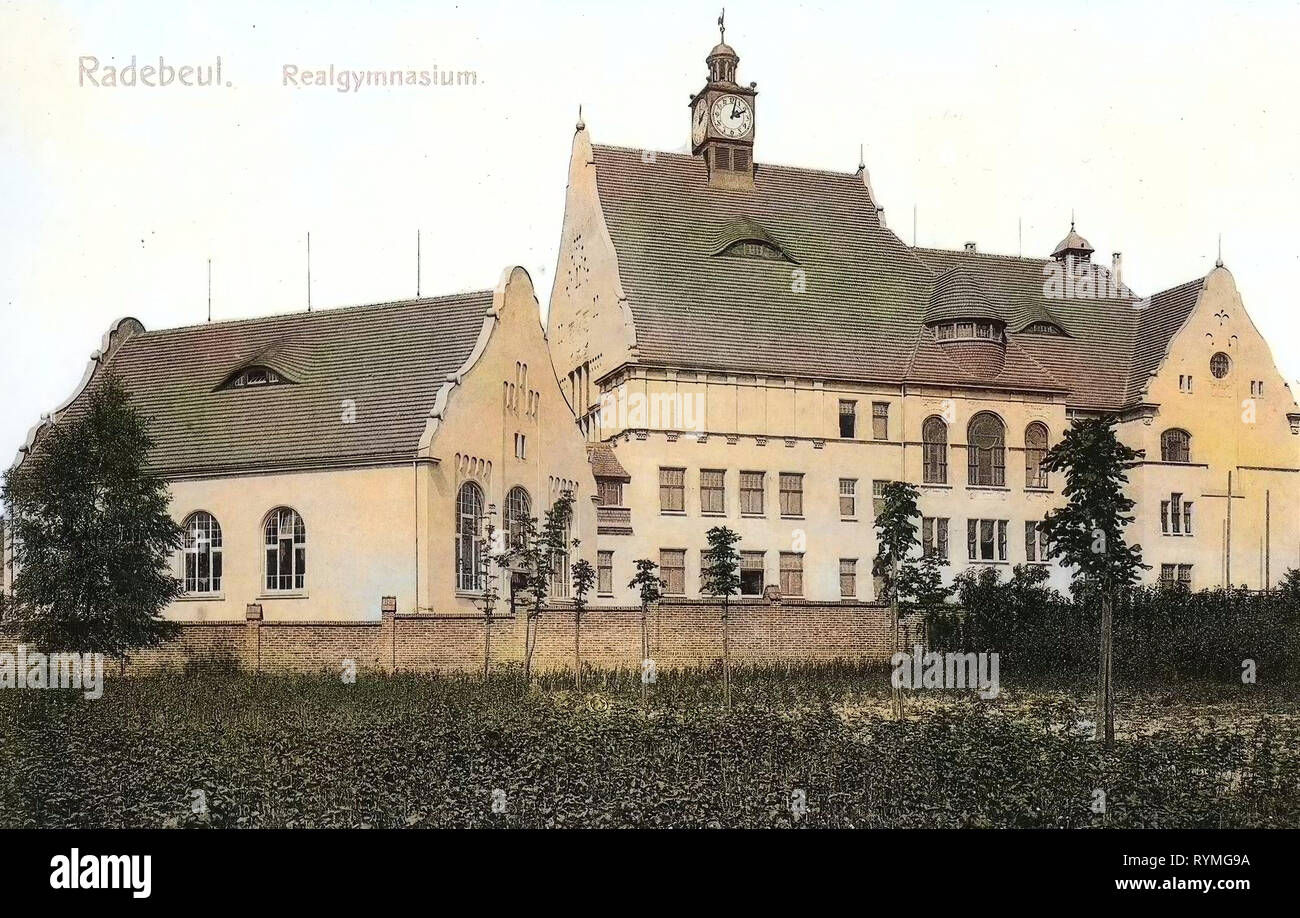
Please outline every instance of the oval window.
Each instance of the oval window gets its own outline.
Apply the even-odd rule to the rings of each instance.
[[[1231,361],[1228,355],[1222,352],[1218,352],[1211,357],[1210,366],[1210,370],[1215,379],[1220,379],[1225,378],[1230,369]]]

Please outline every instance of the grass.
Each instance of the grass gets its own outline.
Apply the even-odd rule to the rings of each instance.
[[[1300,825],[1300,705],[1292,688],[1210,684],[1157,687],[1120,694],[1117,747],[1108,752],[1090,739],[1091,695],[1081,688],[1005,689],[994,702],[961,692],[910,693],[905,720],[889,720],[888,670],[845,666],[736,668],[734,711],[722,711],[720,679],[714,671],[662,671],[643,710],[637,672],[592,672],[581,695],[564,674],[544,675],[526,693],[513,673],[496,678],[361,675],[351,686],[334,677],[191,672],[109,682],[98,702],[72,692],[0,691],[0,827],[61,827],[549,827],[553,826],[816,827],[1215,827]]]

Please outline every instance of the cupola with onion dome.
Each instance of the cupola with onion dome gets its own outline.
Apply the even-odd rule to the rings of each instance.
[[[981,377],[994,377],[1000,373],[1004,365],[1007,321],[1002,311],[976,279],[955,267],[936,277],[932,286],[924,318],[925,324],[944,351],[965,370]]]

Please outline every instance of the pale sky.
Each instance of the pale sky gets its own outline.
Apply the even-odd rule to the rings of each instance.
[[[110,322],[130,314],[152,329],[202,322],[207,314],[206,261],[212,258],[215,320],[305,309],[305,233],[312,234],[312,300],[317,309],[414,295],[416,229],[423,233],[422,293],[491,288],[507,264],[525,265],[545,302],[558,246],[570,144],[580,102],[594,141],[676,151],[689,140],[688,97],[705,83],[704,57],[717,39],[715,6],[675,2],[505,2],[223,3],[2,3],[0,9],[0,465],[6,465],[31,425],[70,395]],[[1122,250],[1127,283],[1145,295],[1210,271],[1218,236],[1249,311],[1294,390],[1300,377],[1299,240],[1300,164],[1300,3],[936,2],[791,4],[729,1],[727,39],[741,55],[739,79],[758,82],[756,159],[852,172],[862,143],[875,190],[893,229],[910,242],[915,205],[919,244],[1016,254],[1021,220],[1025,255],[1046,255],[1067,230],[1071,209],[1102,261]],[[476,86],[323,88],[283,86],[285,64],[307,69],[473,70]],[[79,57],[121,66],[212,64],[220,55],[224,87],[78,87]]]

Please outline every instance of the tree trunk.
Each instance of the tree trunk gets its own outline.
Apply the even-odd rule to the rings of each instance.
[[[492,618],[489,612],[485,617],[485,651],[483,676],[485,683],[489,677],[491,653],[491,636]]]
[[[531,666],[535,642],[536,626],[537,620],[540,615],[540,610],[526,613],[525,632],[525,650],[523,672],[525,692],[530,684],[531,678]]]
[[[575,608],[575,692],[581,692],[581,611]]]
[[[1100,639],[1097,727],[1107,748],[1114,745],[1114,706],[1112,672],[1113,630],[1113,599],[1108,589],[1103,595],[1101,601],[1101,634]]]
[[[898,564],[896,558],[891,561],[891,591],[890,614],[892,638],[895,653],[903,651],[898,595]],[[903,697],[901,685],[893,687],[891,707],[894,718],[901,719],[903,715]]]
[[[724,594],[723,611],[723,638],[724,660],[724,703],[727,710],[731,709],[732,704],[730,678],[729,631],[729,606],[728,597]]]

